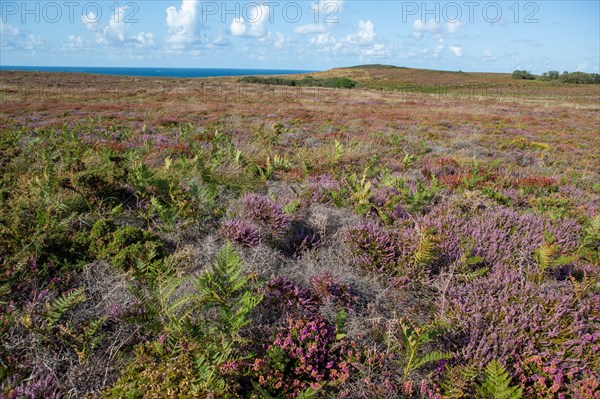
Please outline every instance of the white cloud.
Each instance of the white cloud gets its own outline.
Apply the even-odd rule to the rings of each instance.
[[[335,26],[336,26],[343,8],[345,0],[319,0],[318,3],[312,3],[310,10],[311,14],[318,22],[304,25],[294,28],[294,33],[301,34],[321,34],[326,32]]]
[[[575,67],[576,71],[585,71],[589,69],[589,63],[590,62],[586,61],[585,62],[578,64],[576,68]]]
[[[18,27],[4,23],[0,19],[0,48],[4,50],[23,51],[29,51],[33,54],[35,54],[36,50],[45,45],[45,40],[40,37],[30,33],[22,32]]]
[[[307,34],[324,33],[328,30],[327,29],[326,25],[321,23],[312,23],[314,24],[310,24],[304,25],[294,28],[294,33],[301,34]]]
[[[132,37],[132,40],[138,44],[142,47],[149,47],[154,46],[155,42],[154,41],[154,34],[151,32],[140,32],[139,34]]]
[[[104,26],[100,23],[100,19],[95,14],[91,12],[81,17],[83,23],[88,31],[95,32],[95,43],[110,47],[118,47],[127,44],[134,44],[139,47],[150,47],[154,45],[154,34],[151,32],[142,32],[128,37],[128,31],[133,22],[127,22],[127,5],[118,7],[108,21],[108,25]],[[78,37],[74,36],[68,36],[69,41],[65,48],[72,48],[77,45]]]
[[[450,45],[449,48],[452,53],[457,57],[462,57],[464,52],[463,48],[457,45]]]
[[[109,20],[109,24],[103,29],[102,33],[99,37],[102,39],[98,40],[99,44],[105,40],[109,41],[113,41],[124,42],[126,39],[126,34],[129,24],[125,20],[125,13],[127,6],[121,6],[116,9],[114,14]]]
[[[450,33],[456,33],[459,29],[461,26],[461,25],[460,21],[457,21],[453,22],[448,22],[446,25],[446,30]]]
[[[422,37],[424,33],[428,33],[436,37],[444,37],[448,34],[454,34],[460,29],[461,25],[460,21],[453,22],[449,22],[445,24],[436,21],[432,19],[424,21],[420,19],[416,19],[413,23],[412,27],[414,36],[418,38]]]
[[[279,32],[272,33],[269,31],[268,35],[258,40],[269,44],[277,49],[281,50],[289,48],[292,42],[292,40],[283,34]]]
[[[334,55],[341,56],[357,56],[362,60],[367,60],[372,57],[387,57],[392,55],[392,49],[378,38],[375,26],[371,20],[364,21],[360,20],[356,32],[350,34],[338,40],[334,35],[329,32],[319,34],[313,37],[308,40],[310,47],[315,48],[317,52],[330,56]]]
[[[365,21],[361,20],[358,23],[358,30],[356,33],[348,35],[345,40],[350,43],[363,44],[368,44],[372,43],[375,39],[377,34],[375,30],[374,24],[369,20]]]
[[[421,32],[436,32],[440,30],[441,28],[441,24],[437,23],[435,20],[431,20],[423,21],[420,19],[418,19],[414,21],[412,26],[414,31]]]
[[[0,32],[2,35],[13,36],[17,36],[20,34],[20,30],[15,26],[8,24],[7,24],[0,20]]]
[[[495,60],[495,57],[492,51],[488,49],[484,49],[483,54],[483,61],[491,61]]]
[[[169,33],[165,41],[170,49],[182,49],[191,44],[198,41],[199,25],[197,20],[198,14],[198,10],[199,0],[183,0],[179,9],[174,6],[166,8],[166,22]]]
[[[266,33],[265,25],[269,17],[269,6],[254,6],[249,9],[248,22],[242,17],[234,18],[230,26],[230,31],[232,35],[241,37],[258,38],[263,37]]]
[[[237,36],[242,36],[246,34],[247,27],[246,26],[243,18],[239,17],[240,18],[234,18],[230,26],[230,30],[232,35]]]
[[[385,44],[381,43],[376,43],[371,47],[367,49],[364,50],[363,54],[368,57],[387,57],[392,55],[392,51]]]
[[[333,35],[329,33],[323,33],[309,39],[309,44],[317,46],[320,46],[335,45],[337,41]]]
[[[434,58],[438,58],[440,57],[443,50],[444,50],[445,46],[443,43],[443,39],[441,39],[440,38],[439,43],[435,48],[432,53],[432,55]]]
[[[68,35],[67,42],[62,45],[63,51],[74,52],[86,52],[89,47],[89,42],[81,36],[72,35]]]
[[[215,38],[212,44],[215,46],[224,47],[231,45],[231,42],[227,36],[223,34],[222,34]]]
[[[81,18],[87,30],[94,32],[96,32],[100,30],[101,29],[100,20],[96,14],[92,12],[88,12],[87,14],[82,16]]]

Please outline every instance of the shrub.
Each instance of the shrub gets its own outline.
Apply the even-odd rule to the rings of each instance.
[[[265,303],[270,304],[271,307],[275,307],[286,313],[292,313],[297,312],[301,313],[308,312],[315,312],[318,307],[318,300],[309,290],[294,283],[286,276],[273,277],[266,285],[265,290]]]
[[[394,269],[397,263],[399,253],[394,235],[377,224],[371,223],[365,223],[352,228],[346,232],[345,239],[357,260],[365,267],[370,270],[375,272],[382,271],[390,271]]]
[[[221,224],[220,234],[225,238],[233,242],[246,247],[252,247],[257,246],[260,242],[259,232],[253,225],[243,220],[237,219],[225,220]]]
[[[514,72],[513,70],[512,77],[514,79],[518,79],[533,80],[536,78],[535,77],[531,72],[524,70],[515,70]]]
[[[330,272],[327,272],[311,277],[310,282],[316,295],[320,298],[322,302],[333,302],[346,309],[349,310],[356,304],[358,297],[352,293],[351,289],[348,285],[338,282]]]
[[[516,379],[523,388],[523,397],[526,399],[548,399],[563,398],[592,399],[596,395],[600,394],[600,376],[592,371],[566,364],[560,359],[556,359],[548,360],[545,356],[537,355],[532,355],[521,360],[515,364],[515,371]]]
[[[592,295],[584,298],[580,301],[575,300],[573,292],[566,283],[555,283],[551,288],[538,285],[528,281],[516,271],[499,270],[465,284],[450,288],[448,296],[451,311],[449,315],[457,328],[461,357],[466,361],[471,361],[481,366],[495,358],[509,366],[519,357],[543,353],[547,350],[562,352],[564,361],[571,361],[592,367],[594,344],[583,339],[593,321],[588,310],[598,305],[598,299]]]
[[[140,399],[144,398],[161,399],[174,398],[191,399],[208,397],[206,392],[201,389],[196,382],[196,377],[193,355],[195,349],[193,345],[186,350],[174,355],[165,354],[156,344],[139,345],[135,351],[134,359],[126,366],[118,380],[108,389],[103,392],[103,399]]]
[[[293,257],[297,258],[305,251],[314,249],[318,247],[320,243],[320,237],[318,232],[305,224],[300,222],[292,223],[291,230],[287,244],[287,252]]]
[[[1,397],[8,399],[58,399],[62,397],[55,378],[53,374],[49,373],[45,370],[37,368],[28,379],[18,382],[15,377],[14,377],[3,382],[0,388]]]
[[[290,221],[290,219],[281,206],[269,198],[265,196],[253,193],[250,193],[243,196],[241,200],[244,217],[254,221],[270,231],[276,236],[281,236],[287,231]]]
[[[143,262],[147,263],[156,261],[162,259],[166,254],[164,246],[156,234],[131,226],[118,227],[110,220],[98,220],[91,229],[89,240],[89,250],[99,258],[108,258],[112,265],[124,270],[128,270],[137,266],[138,262]]]
[[[290,398],[295,398],[302,392],[310,388],[318,389],[329,383],[337,384],[344,383],[350,376],[351,363],[357,358],[355,353],[349,344],[336,338],[336,327],[318,316],[287,319],[287,327],[281,328],[275,335],[273,342],[268,346],[263,357],[257,359],[252,363],[250,373],[252,377],[257,379],[259,384],[271,394]]]

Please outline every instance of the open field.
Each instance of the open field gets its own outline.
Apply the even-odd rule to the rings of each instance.
[[[314,78],[347,77],[360,83],[356,89],[295,88],[237,83],[237,78],[177,79],[13,72],[0,72],[0,395],[4,398],[505,398],[600,398],[600,86],[515,81],[505,74],[481,74],[364,67],[313,73]]]

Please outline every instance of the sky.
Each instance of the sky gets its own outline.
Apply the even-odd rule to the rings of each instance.
[[[197,0],[88,1],[66,0],[48,1],[0,0],[0,65],[123,67],[240,68],[318,70],[363,64],[385,64],[426,69],[498,72],[511,72],[516,69],[525,69],[537,74],[550,70],[600,73],[600,1],[444,1],[294,0],[219,1]]]

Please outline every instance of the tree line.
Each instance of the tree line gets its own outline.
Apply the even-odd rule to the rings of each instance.
[[[573,72],[564,71],[562,74],[555,70],[548,71],[540,75],[535,75],[528,71],[524,70],[515,70],[512,74],[512,79],[523,80],[555,81],[558,81],[564,83],[591,84],[600,84],[600,74],[595,73]]]

